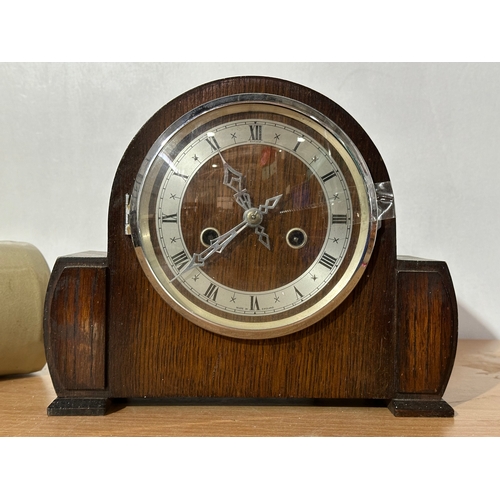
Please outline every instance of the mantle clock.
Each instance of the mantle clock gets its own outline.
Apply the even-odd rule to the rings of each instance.
[[[125,152],[116,172],[109,204],[107,253],[89,252],[58,258],[52,271],[45,304],[44,335],[47,361],[57,398],[48,408],[48,415],[104,415],[113,403],[132,404],[139,400],[155,404],[179,398],[225,404],[239,402],[348,404],[354,400],[368,405],[384,403],[396,416],[453,417],[454,411],[442,398],[453,367],[457,342],[457,305],[451,278],[445,262],[397,256],[394,198],[387,170],[376,147],[361,126],[335,102],[303,85],[268,77],[234,77],[205,84],[187,92],[165,105],[141,128]]]

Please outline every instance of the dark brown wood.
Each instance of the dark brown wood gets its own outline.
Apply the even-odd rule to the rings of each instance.
[[[413,258],[398,259],[397,302],[398,306],[397,325],[398,330],[397,393],[389,407],[397,416],[453,416],[453,409],[441,400],[451,374],[456,352],[458,333],[458,315],[456,299],[450,274],[446,263]]]
[[[109,327],[109,348],[113,355],[109,360],[109,388],[111,397],[224,397],[299,398],[306,397],[329,398],[387,398],[394,393],[393,364],[385,361],[395,357],[392,327],[395,308],[393,292],[388,295],[380,290],[394,291],[395,287],[394,221],[386,221],[380,234],[376,255],[354,292],[330,316],[304,331],[277,339],[255,340],[239,340],[213,334],[197,327],[176,313],[161,299],[141,272],[132,248],[118,270],[110,266],[110,286],[123,293],[110,296],[110,317],[120,317],[120,322],[111,321]]]
[[[403,417],[454,417],[454,410],[450,405],[441,399],[434,400],[430,399],[418,400],[420,399],[394,399],[389,403],[388,407],[394,416]]]
[[[316,108],[337,123],[352,139],[366,160],[375,183],[389,181],[386,168],[372,141],[352,117],[330,99],[302,86],[270,78],[241,77],[208,84],[188,92],[165,106],[150,119],[133,140],[120,162],[113,185],[109,210],[107,258],[79,258],[71,264],[66,258],[56,264],[47,296],[45,332],[48,361],[58,398],[93,399],[141,398],[146,401],[160,398],[313,398],[388,401],[396,415],[434,414],[450,375],[456,343],[456,329],[451,281],[443,280],[443,272],[420,263],[419,275],[396,258],[396,220],[382,220],[372,257],[363,276],[349,297],[327,317],[302,331],[274,339],[244,340],[214,334],[195,325],[178,314],[165,303],[142,272],[130,236],[125,234],[125,204],[142,161],[156,138],[175,120],[191,109],[209,100],[234,93],[263,92],[292,97]],[[61,400],[52,414],[64,414],[64,407],[71,407],[68,414],[83,405]],[[417,404],[404,402],[417,399],[425,400],[430,412]],[[95,314],[106,328],[93,329]],[[451,312],[439,312],[443,303]],[[106,354],[106,366],[102,364],[104,350]]]
[[[96,398],[58,397],[48,406],[47,411],[48,416],[104,416],[110,407],[110,401],[106,398]]]
[[[44,324],[46,356],[55,387],[59,394],[74,390],[104,390],[106,386],[105,358],[106,354],[106,306],[107,260],[105,256],[92,253],[86,253],[60,258],[56,262],[49,283],[46,299]]]
[[[456,350],[458,323],[456,300],[447,264],[443,262],[412,259],[398,261],[398,328],[401,333],[398,337],[399,369],[399,384],[398,391],[403,394],[408,393],[430,394],[442,397],[452,369]]]

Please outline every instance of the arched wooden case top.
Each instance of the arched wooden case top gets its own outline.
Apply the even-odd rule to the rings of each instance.
[[[189,91],[164,106],[145,124],[132,141],[120,162],[111,191],[108,224],[108,249],[106,254],[81,254],[58,259],[51,276],[45,307],[45,340],[48,364],[58,398],[49,407],[48,414],[102,414],[113,400],[125,401],[177,398],[213,398],[214,402],[229,398],[249,398],[289,400],[302,399],[384,401],[396,416],[453,416],[453,410],[442,398],[453,367],[457,340],[457,307],[451,278],[445,263],[396,257],[396,222],[389,176],[380,154],[364,130],[348,113],[330,99],[304,86],[268,77],[236,77],[209,83]],[[194,109],[225,96],[260,93],[281,96],[312,107],[337,125],[353,142],[365,162],[377,191],[378,214],[376,239],[371,255],[357,284],[337,307],[316,322],[290,334],[271,338],[238,338],[214,333],[191,321],[167,303],[141,267],[130,233],[130,199],[141,165],[154,143],[169,126]]]

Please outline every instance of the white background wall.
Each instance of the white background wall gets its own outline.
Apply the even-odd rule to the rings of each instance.
[[[0,70],[0,239],[30,242],[39,248],[51,267],[58,256],[85,250],[106,250],[107,207],[112,180],[121,157],[133,136],[152,114],[171,99],[196,85],[227,76],[253,74],[274,76],[294,81],[321,92],[345,108],[370,135],[385,160],[395,193],[398,227],[398,253],[447,261],[452,274],[459,304],[461,338],[500,338],[500,212],[498,206],[500,178],[500,64],[430,63],[158,63],[140,64],[118,63],[2,63]]]

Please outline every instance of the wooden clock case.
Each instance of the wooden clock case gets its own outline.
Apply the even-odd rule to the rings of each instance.
[[[375,184],[390,181],[384,162],[368,135],[348,113],[329,99],[308,88],[282,80],[259,77],[236,77],[210,83],[187,92],[160,109],[144,126],[132,141],[120,162],[112,188],[109,208],[107,253],[90,252],[58,258],[52,272],[46,298],[44,325],[46,356],[57,398],[48,408],[48,415],[103,415],[109,409],[110,403],[131,404],[138,400],[154,403],[180,398],[210,399],[215,404],[256,400],[332,404],[342,403],[386,404],[395,416],[453,417],[454,411],[442,398],[453,367],[458,335],[457,305],[453,285],[446,263],[412,258],[398,258],[396,254],[396,218],[381,220],[373,253],[366,270],[352,293],[333,312],[309,328],[283,337],[260,340],[243,340],[214,334],[195,325],[174,311],[164,302],[143,273],[127,230],[127,202],[139,168],[153,142],[173,121],[200,104],[225,95],[263,92],[285,96],[311,105],[337,123],[355,143],[367,163]]]

